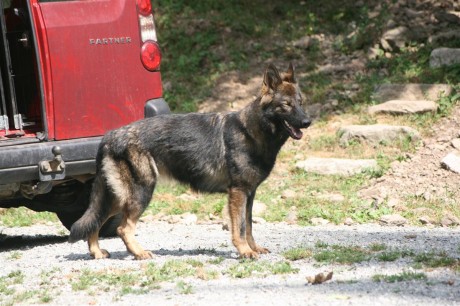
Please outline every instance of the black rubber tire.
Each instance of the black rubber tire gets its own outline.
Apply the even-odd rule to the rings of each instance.
[[[92,180],[82,183],[74,180],[54,187],[49,193],[37,196],[35,200],[42,203],[52,203],[53,207],[47,210],[54,211],[63,225],[69,230],[75,221],[77,221],[85,212],[89,204],[89,199],[91,191]],[[100,237],[111,237],[117,235],[116,231],[121,221],[121,213],[109,219],[105,224],[104,224],[99,233]]]

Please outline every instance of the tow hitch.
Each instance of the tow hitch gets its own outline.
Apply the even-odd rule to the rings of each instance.
[[[62,157],[61,153],[61,149],[59,146],[55,146],[51,149],[54,156],[53,160],[45,160],[39,162],[39,177],[41,181],[61,180],[65,178],[65,163]]]

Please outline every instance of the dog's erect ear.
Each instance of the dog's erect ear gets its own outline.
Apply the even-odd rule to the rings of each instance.
[[[276,67],[272,64],[270,64],[267,69],[265,73],[263,82],[266,87],[271,90],[276,91],[277,87],[282,83],[282,80],[280,75]]]
[[[295,69],[292,63],[290,63],[287,71],[284,75],[284,80],[290,83],[296,83],[295,73]]]

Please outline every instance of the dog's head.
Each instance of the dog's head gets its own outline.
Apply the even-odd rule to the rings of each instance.
[[[267,117],[272,123],[278,131],[282,131],[286,133],[292,138],[297,140],[302,138],[303,134],[301,129],[310,126],[311,120],[302,107],[302,98],[300,90],[296,82],[294,67],[291,63],[286,73],[280,74],[274,65],[270,64],[265,73],[261,95],[261,105],[264,112]]]

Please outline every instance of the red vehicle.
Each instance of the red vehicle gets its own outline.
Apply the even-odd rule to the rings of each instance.
[[[67,229],[78,219],[87,208],[92,179],[95,171],[95,155],[102,135],[107,131],[146,117],[170,111],[163,98],[160,71],[161,54],[157,40],[153,14],[150,0],[0,0],[0,26],[1,30],[0,47],[1,78],[0,89],[0,207],[12,207],[25,206],[33,210],[55,212]],[[111,234],[120,221],[115,218],[105,228],[105,234]]]

